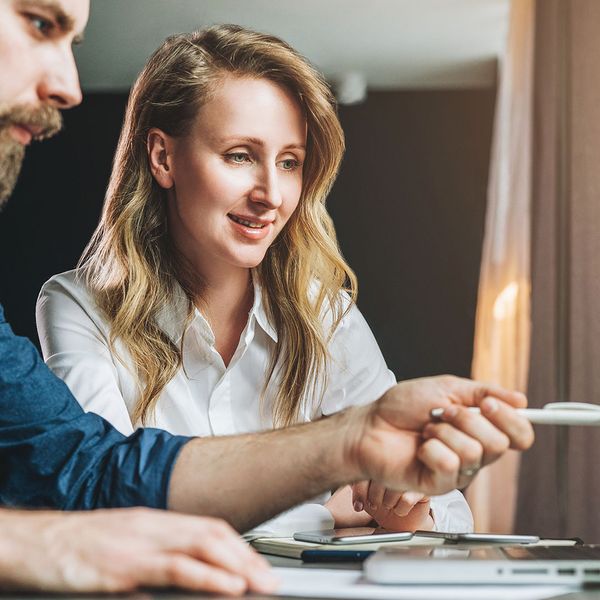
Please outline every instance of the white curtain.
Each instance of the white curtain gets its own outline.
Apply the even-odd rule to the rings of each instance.
[[[535,0],[513,0],[511,4],[508,36],[505,54],[499,63],[499,81],[490,166],[485,231],[476,319],[472,375],[474,379],[501,384],[510,388],[525,391],[528,373],[530,332],[530,227],[532,140],[533,61],[535,21]],[[510,453],[480,474],[466,493],[475,517],[475,526],[477,531],[512,532],[517,488],[518,454]]]

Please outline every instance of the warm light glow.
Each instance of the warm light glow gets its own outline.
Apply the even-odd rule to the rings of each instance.
[[[516,304],[519,288],[518,283],[514,281],[506,286],[500,293],[494,302],[493,311],[493,316],[495,320],[503,320],[514,315],[517,307]]]

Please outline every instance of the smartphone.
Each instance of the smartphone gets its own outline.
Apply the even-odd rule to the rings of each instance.
[[[300,532],[295,533],[293,537],[295,540],[323,544],[361,544],[361,543],[406,541],[411,539],[414,534],[410,531],[394,532],[382,529],[367,527],[360,527],[358,528],[351,528],[335,529]]]
[[[497,534],[493,533],[455,533],[417,530],[414,535],[425,537],[442,538],[450,542],[463,543],[481,542],[486,543],[519,544],[528,544],[540,542],[539,536],[529,535]]]

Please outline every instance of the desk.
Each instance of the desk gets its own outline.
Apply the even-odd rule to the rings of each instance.
[[[231,597],[202,594],[195,594],[175,592],[167,592],[142,591],[137,593],[118,595],[60,595],[38,594],[0,594],[0,600],[106,600],[110,598],[121,600],[189,600],[194,597],[201,598],[210,598],[214,600],[231,600]],[[278,567],[294,567],[302,569],[323,568],[324,564],[317,564],[313,563],[305,564],[295,559],[264,555],[272,565]],[[600,587],[596,589],[582,590],[572,593],[555,596],[552,600],[600,600]],[[361,571],[360,563],[327,563],[327,568],[356,570]],[[304,600],[298,597],[274,596],[263,596],[253,595],[251,600]],[[506,599],[510,600],[510,593],[507,589]]]

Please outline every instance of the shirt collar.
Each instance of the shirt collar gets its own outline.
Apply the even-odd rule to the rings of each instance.
[[[181,341],[185,328],[189,307],[189,300],[181,287],[176,284],[171,301],[163,306],[157,316],[157,324],[177,346]],[[256,321],[263,330],[276,344],[278,340],[277,333],[267,314],[262,298],[262,288],[260,284],[258,274],[252,269],[252,279],[254,291],[254,298],[253,305],[249,313],[249,320],[254,316]],[[208,335],[212,336],[212,332],[208,323],[200,311],[195,309],[190,323],[188,323],[188,328],[196,320],[202,329]]]
[[[189,299],[179,284],[175,284],[170,301],[165,303],[158,312],[156,319],[158,325],[169,337],[178,346],[184,333],[184,328],[189,309]]]
[[[262,287],[261,287],[258,275],[254,269],[252,271],[252,278],[254,290],[254,301],[250,316],[254,315],[258,324],[269,337],[276,343],[278,342],[278,336],[275,328],[269,319],[262,297]]]

